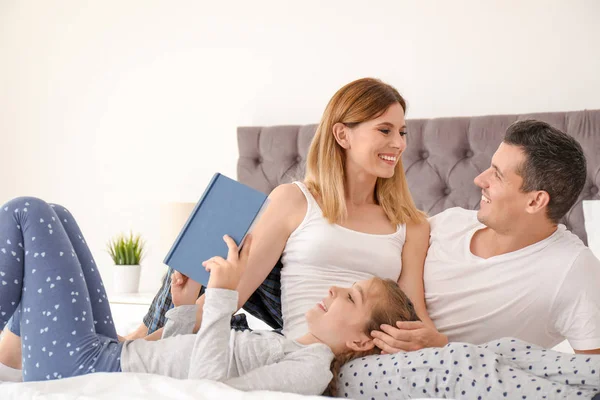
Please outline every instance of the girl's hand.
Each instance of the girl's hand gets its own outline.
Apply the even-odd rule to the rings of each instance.
[[[177,271],[174,271],[171,276],[171,292],[173,304],[176,306],[185,305],[191,305],[195,304],[201,289],[201,284],[200,284]]]
[[[214,257],[202,263],[205,268],[210,273],[210,277],[207,288],[220,288],[232,290],[236,290],[246,266],[250,250],[252,239],[250,235],[247,236],[241,254],[238,255],[238,247],[231,237],[225,235],[223,239],[226,242],[229,249],[226,261],[221,257]]]

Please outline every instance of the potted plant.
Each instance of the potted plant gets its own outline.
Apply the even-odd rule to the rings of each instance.
[[[141,269],[140,263],[144,256],[144,250],[145,242],[141,240],[141,236],[130,233],[128,236],[121,234],[109,241],[107,246],[109,255],[110,255],[115,265],[113,275],[113,292],[118,293],[136,293],[139,288],[140,273]]]

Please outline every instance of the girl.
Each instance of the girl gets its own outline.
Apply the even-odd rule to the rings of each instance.
[[[345,359],[379,352],[368,332],[384,323],[417,319],[413,306],[394,281],[386,281],[378,278],[357,282],[349,288],[330,287],[328,296],[315,303],[306,313],[308,331],[293,341],[273,332],[230,331],[230,316],[237,309],[238,295],[236,290],[248,259],[251,247],[251,237],[238,258],[238,249],[232,239],[225,237],[230,250],[226,261],[218,256],[203,263],[211,273],[206,295],[202,326],[197,334],[189,334],[196,320],[196,296],[200,285],[190,280],[173,288],[173,297],[179,307],[171,310],[163,339],[158,341],[135,340],[121,343],[117,340],[101,279],[87,253],[78,253],[76,249],[84,240],[73,219],[66,210],[34,198],[20,198],[7,203],[0,211],[0,238],[2,245],[0,252],[0,290],[1,329],[16,310],[19,303],[22,314],[21,329],[23,340],[23,377],[25,381],[57,379],[97,372],[147,372],[185,379],[214,379],[244,390],[266,390],[289,391],[305,394],[321,394],[332,381],[331,364],[336,355]]]

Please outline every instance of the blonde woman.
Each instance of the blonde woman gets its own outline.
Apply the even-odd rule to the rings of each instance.
[[[406,329],[404,338],[407,349],[446,345],[447,338],[438,332],[428,315],[424,300],[423,267],[429,241],[429,226],[424,214],[416,208],[408,188],[401,157],[406,147],[405,101],[395,88],[376,79],[365,78],[350,83],[340,89],[328,103],[311,145],[307,159],[306,177],[304,181],[281,185],[270,193],[270,205],[253,231],[254,243],[247,269],[238,287],[240,308],[262,283],[280,258],[283,265],[281,272],[281,306],[284,335],[293,339],[308,332],[304,315],[332,285],[345,286],[374,277],[394,280],[411,299],[422,322],[399,322],[395,328]],[[185,279],[178,274],[172,284],[185,286]],[[201,296],[197,304],[203,304],[205,296]],[[202,317],[199,310],[197,329]],[[153,336],[160,337],[160,329]]]

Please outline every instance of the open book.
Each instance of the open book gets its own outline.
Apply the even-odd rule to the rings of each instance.
[[[228,249],[223,239],[226,234],[232,237],[241,249],[245,237],[251,230],[268,204],[267,195],[216,172],[182,229],[164,260],[165,264],[205,286],[208,284],[209,274],[202,265],[202,262],[214,256],[227,257]]]

